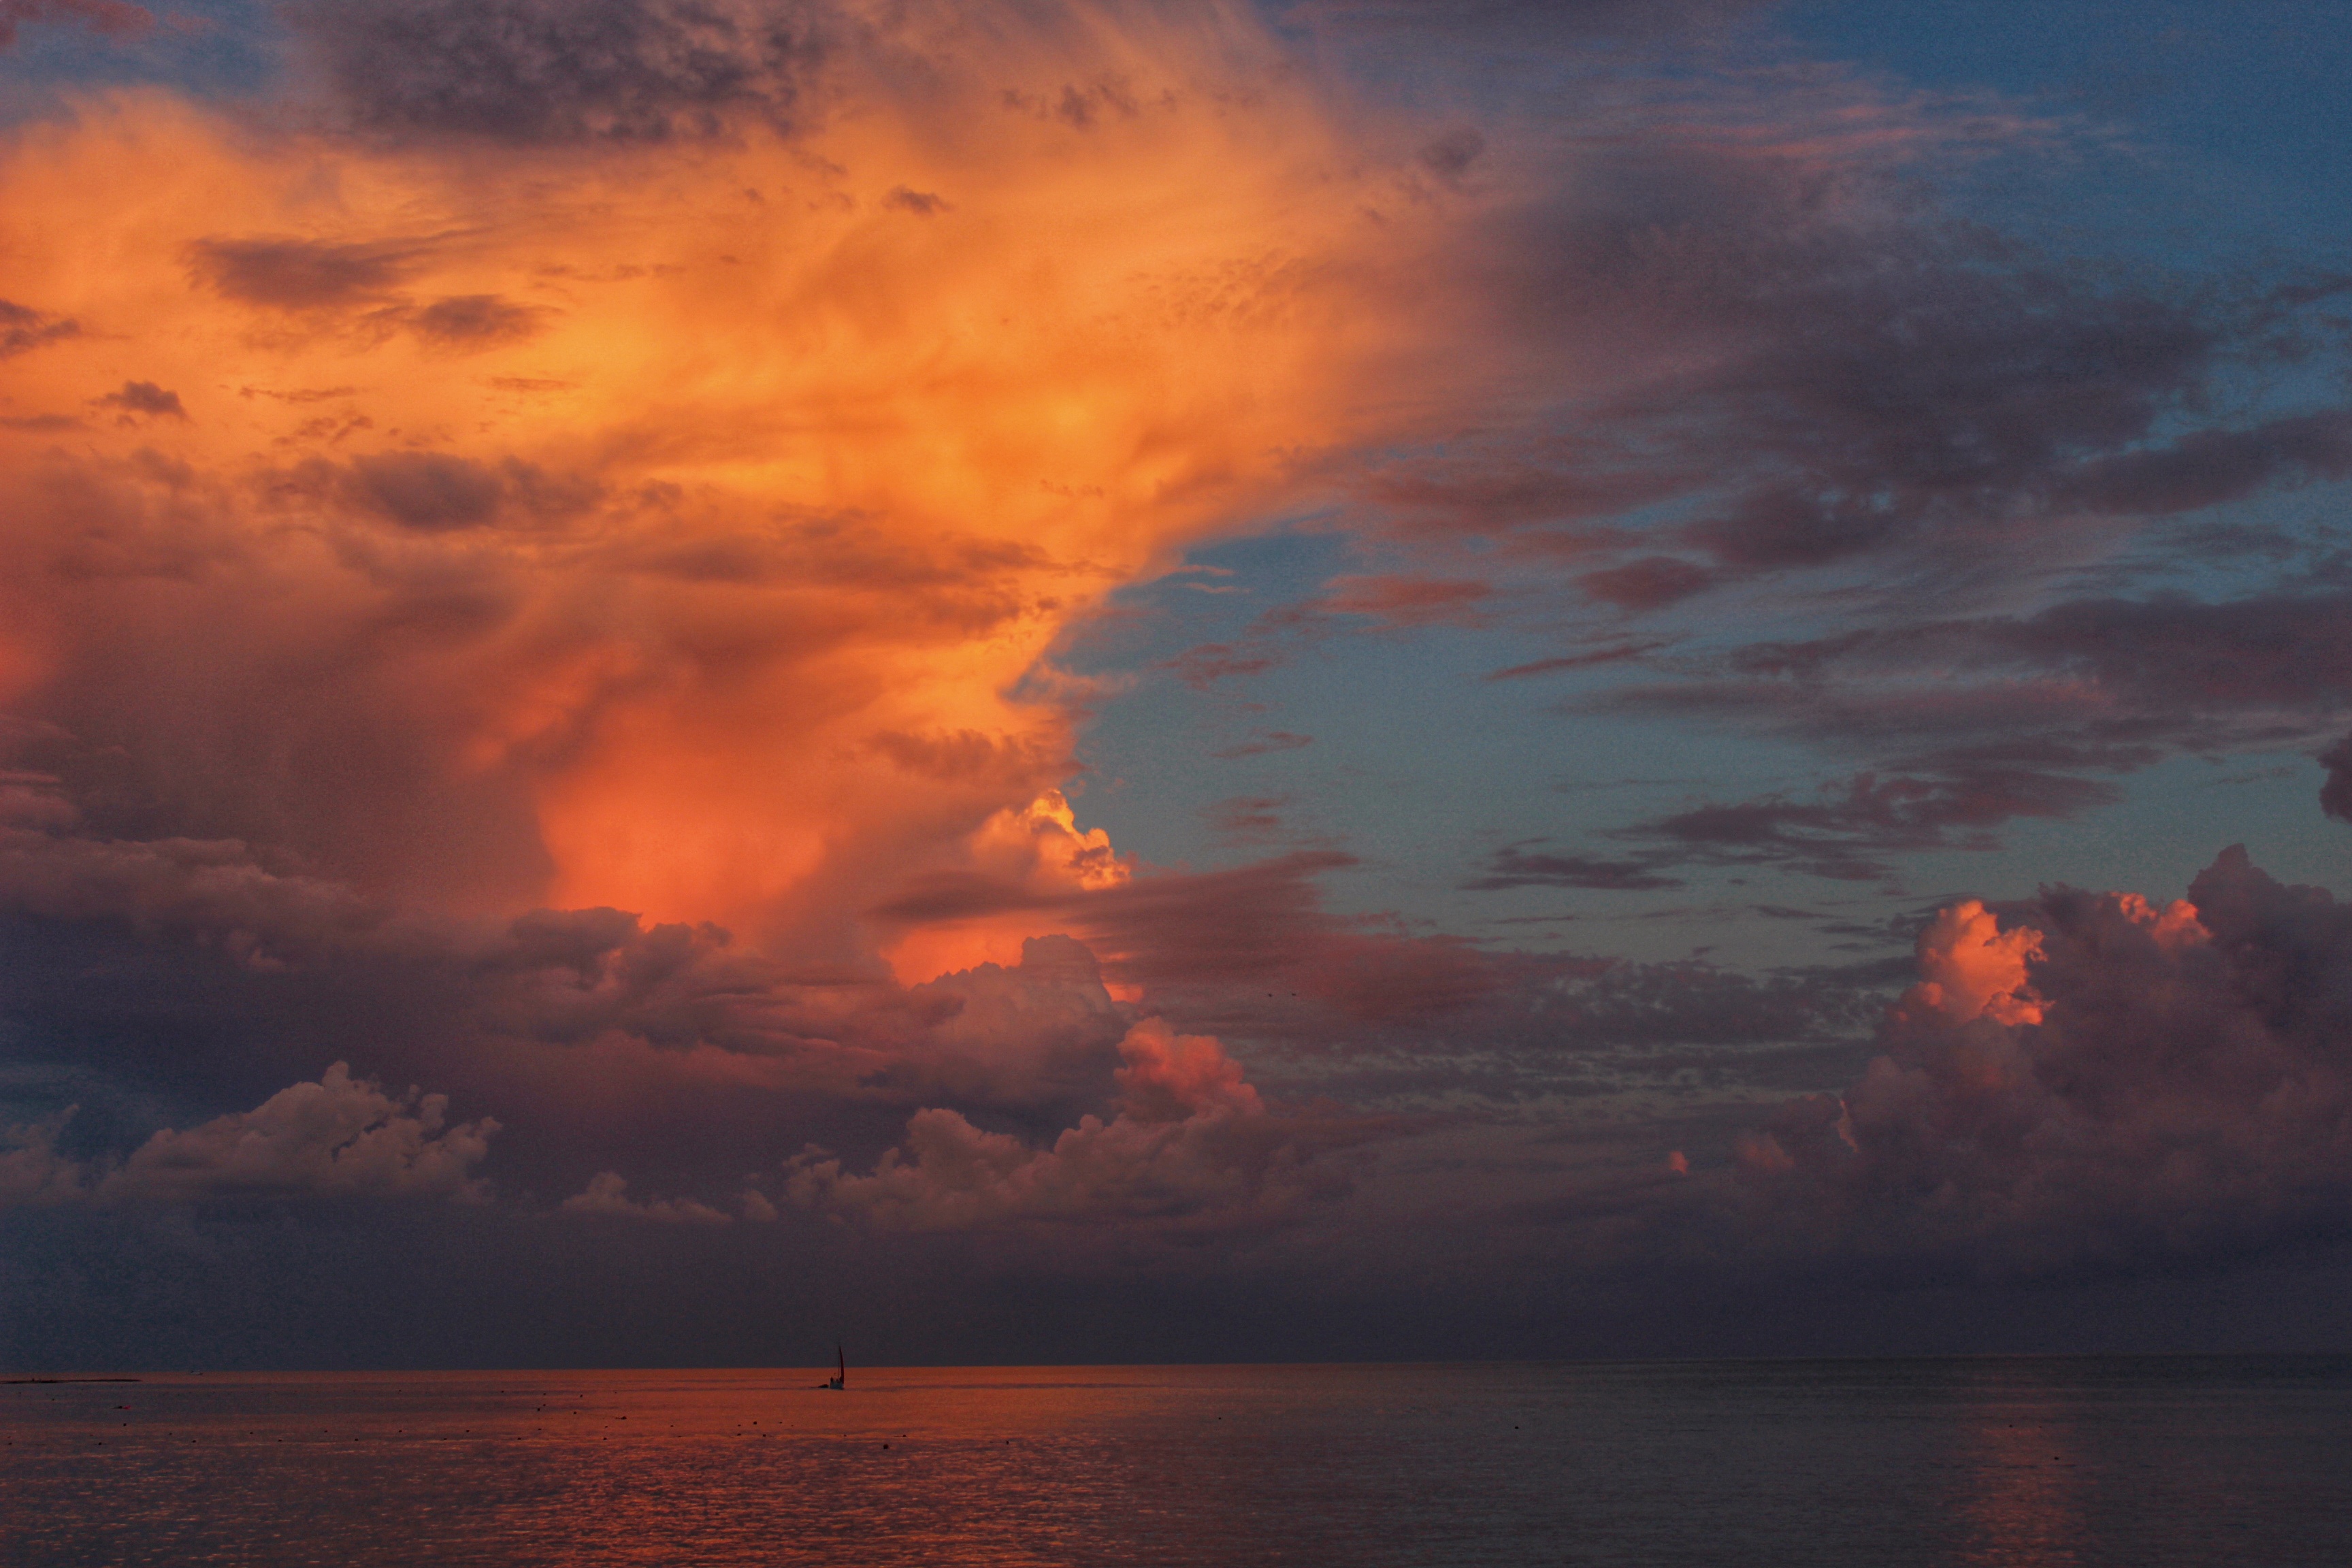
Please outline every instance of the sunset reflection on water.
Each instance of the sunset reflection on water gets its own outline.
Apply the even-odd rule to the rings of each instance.
[[[0,1560],[16,1563],[1368,1563],[1809,1564],[2337,1562],[2352,1508],[2338,1458],[2352,1430],[2352,1363],[1732,1363],[1443,1366],[859,1370],[837,1394],[817,1387],[829,1370],[162,1376],[133,1383],[16,1384],[0,1390]]]
[[[1975,1533],[1967,1561],[2017,1568],[2068,1568],[2084,1561],[2085,1537],[2077,1494],[2081,1463],[2064,1429],[2027,1411],[1995,1416],[1975,1429],[1976,1454],[1968,1472],[1970,1490],[1958,1510]]]

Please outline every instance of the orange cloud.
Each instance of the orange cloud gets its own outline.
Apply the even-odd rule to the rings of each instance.
[[[1995,915],[1979,900],[1966,900],[1943,910],[1918,940],[1917,952],[1923,980],[1906,994],[1901,1005],[1905,1010],[1932,1012],[1952,1025],[1984,1016],[2004,1025],[2039,1023],[2042,1017],[2042,1002],[2028,983],[2028,964],[2042,952],[2042,932],[2022,925],[2000,932]]]
[[[466,146],[257,129],[158,92],[123,91],[17,133],[0,161],[0,294],[12,303],[0,531],[24,570],[0,589],[0,672],[32,716],[127,753],[173,831],[280,845],[331,876],[459,910],[611,905],[860,958],[854,912],[923,870],[989,866],[1034,837],[1029,818],[1069,768],[1071,711],[1023,678],[1103,595],[1300,492],[1317,455],[1394,424],[1360,389],[1426,331],[1363,308],[1378,257],[1436,221],[1430,204],[1369,217],[1397,176],[1350,149],[1346,117],[1290,75],[1244,12],[1153,21],[1088,13],[987,35],[942,15],[897,42],[929,61],[919,91],[895,80],[890,51],[859,57],[858,110],[786,140],[759,125],[684,148]],[[890,959],[908,978],[1013,954],[1032,929],[1014,920],[967,942],[900,940]],[[1041,852],[1034,876],[1092,887],[1115,859],[1066,819],[1092,871]]]

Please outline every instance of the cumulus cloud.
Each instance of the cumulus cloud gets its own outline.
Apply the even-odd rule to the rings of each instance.
[[[58,1140],[78,1107],[70,1107],[58,1114],[32,1122],[0,1126],[0,1206],[66,1203],[87,1198],[86,1172],[80,1163],[58,1152]]]
[[[230,1114],[183,1130],[160,1130],[120,1162],[81,1163],[62,1158],[56,1145],[66,1119],[8,1130],[12,1147],[0,1154],[0,1196],[10,1202],[190,1203],[247,1199],[413,1197],[476,1202],[487,1197],[487,1184],[472,1174],[500,1124],[491,1118],[451,1125],[445,1094],[388,1094],[373,1081],[352,1079],[347,1064],[336,1062],[316,1081],[293,1084],[249,1111]]]
[[[2279,884],[2232,847],[2192,881],[2188,899],[2159,908],[2135,895],[2059,889],[2000,913],[1973,902],[1946,910],[1918,940],[1921,979],[1890,1013],[1870,1068],[1845,1094],[1793,1101],[1738,1154],[1757,1220],[1816,1247],[1994,1275],[2134,1267],[2339,1233],[2352,1208],[2352,913],[2320,889]]]
[[[613,1171],[604,1171],[593,1176],[584,1190],[563,1200],[558,1211],[567,1215],[608,1217],[669,1225],[722,1226],[733,1223],[730,1215],[689,1198],[638,1200],[626,1196],[627,1180]]]
[[[807,1151],[788,1165],[785,1190],[797,1204],[848,1215],[882,1228],[918,1231],[1002,1226],[1121,1225],[1159,1234],[1196,1235],[1280,1225],[1317,1203],[1344,1195],[1350,1184],[1349,1170],[1332,1152],[1350,1139],[1345,1129],[1271,1114],[1215,1038],[1179,1035],[1156,1017],[1135,1025],[1119,1042],[1118,1105],[1109,1120],[1089,1114],[1045,1147],[981,1129],[953,1109],[926,1108],[908,1120],[903,1145],[887,1152],[870,1174],[858,1175],[821,1150]]]

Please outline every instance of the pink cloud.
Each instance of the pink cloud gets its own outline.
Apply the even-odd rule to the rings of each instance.
[[[1114,1224],[1163,1236],[1209,1234],[1282,1224],[1349,1190],[1349,1167],[1333,1153],[1350,1138],[1344,1129],[1270,1113],[1213,1037],[1180,1036],[1156,1017],[1136,1025],[1119,1043],[1118,1104],[1109,1120],[1088,1114],[1046,1146],[982,1130],[955,1110],[920,1110],[908,1121],[905,1140],[864,1176],[845,1170],[841,1160],[814,1148],[789,1163],[785,1190],[794,1201],[886,1228],[915,1231],[1024,1226],[1087,1226]]]
[[[617,1218],[665,1225],[724,1226],[733,1222],[729,1215],[690,1198],[638,1200],[626,1196],[627,1181],[616,1173],[606,1170],[593,1176],[583,1190],[563,1200],[558,1211],[565,1215]]]

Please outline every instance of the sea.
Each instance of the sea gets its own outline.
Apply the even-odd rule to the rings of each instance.
[[[2251,1568],[2352,1564],[2352,1357],[1764,1361],[1514,1364],[852,1369],[842,1392],[819,1386],[832,1369],[143,1375],[132,1381],[6,1381],[0,1391],[0,1561],[9,1564],[1329,1564],[1847,1565],[2208,1564]]]

